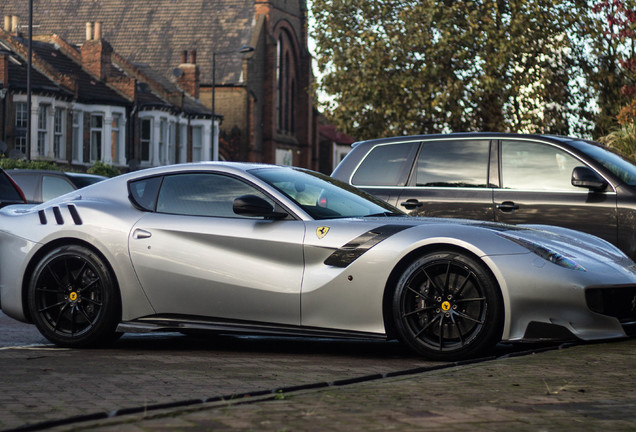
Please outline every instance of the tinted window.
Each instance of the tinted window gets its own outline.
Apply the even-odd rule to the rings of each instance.
[[[22,198],[17,190],[6,174],[2,173],[0,175],[0,202],[12,202],[21,203],[23,202]]]
[[[425,142],[418,157],[416,175],[416,185],[434,187],[488,187],[489,141],[463,140],[453,141]]]
[[[241,218],[246,217],[235,214],[233,210],[234,200],[240,196],[249,194],[258,196],[270,202],[273,207],[273,202],[257,190],[240,180],[219,174],[193,173],[167,176],[163,180],[157,201],[157,212],[183,215],[200,216],[228,217]]]
[[[138,207],[144,210],[150,211],[154,211],[158,191],[161,183],[162,177],[151,177],[129,183],[129,192],[131,201]]]
[[[12,173],[11,176],[14,180],[19,186],[22,190],[27,200],[31,201],[35,200],[36,188],[39,179],[39,175],[35,174],[34,175],[28,174],[23,175],[18,173]],[[2,182],[6,181],[3,177]]]
[[[416,150],[418,143],[402,143],[398,144],[379,145],[373,148],[360,164],[351,181],[353,185],[370,186],[404,186],[409,171],[412,164],[410,155]]]
[[[539,143],[516,141],[503,141],[501,167],[503,188],[512,189],[554,191],[582,190],[571,185],[571,177],[573,169],[578,166],[585,166],[582,162],[567,153],[556,147]]]
[[[72,191],[76,189],[68,180],[55,176],[44,175],[42,179],[42,200],[47,201],[56,197],[60,196],[64,194]]]

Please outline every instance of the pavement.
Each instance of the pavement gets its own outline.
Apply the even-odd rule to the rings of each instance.
[[[333,382],[305,380],[305,385],[236,395],[230,398],[203,400],[185,400],[180,404],[149,406],[136,412],[117,412],[110,418],[94,418],[78,417],[74,422],[58,425],[52,423],[30,430],[123,432],[174,431],[392,431],[550,431],[636,431],[636,338],[617,341],[569,346],[537,352],[515,353],[483,361],[460,364],[435,364],[383,374],[370,374]]]

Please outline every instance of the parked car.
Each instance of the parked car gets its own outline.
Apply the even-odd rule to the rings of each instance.
[[[290,167],[229,163],[200,163],[160,167],[126,174],[30,208],[7,208],[0,210],[0,302],[5,315],[34,324],[46,338],[62,346],[79,347],[105,344],[124,332],[161,331],[286,335],[337,338],[398,339],[422,356],[446,360],[475,356],[499,342],[573,338],[586,340],[625,337],[636,325],[636,265],[616,247],[596,237],[558,227],[531,228],[468,220],[412,218],[378,199],[324,175]]]
[[[596,235],[616,245],[632,259],[636,258],[636,166],[610,149],[597,143],[580,139],[553,136],[485,133],[411,136],[371,140],[353,144],[353,149],[337,167],[332,176],[362,189],[415,216],[428,216],[476,219],[514,224],[544,224],[562,226]]]
[[[46,170],[14,169],[8,171],[9,174],[21,188],[24,193],[27,203],[40,203],[89,185],[105,180],[107,177],[92,174]]]
[[[2,207],[13,204],[22,204],[26,203],[25,197],[23,192],[13,179],[7,174],[5,170],[0,169],[0,207]]]

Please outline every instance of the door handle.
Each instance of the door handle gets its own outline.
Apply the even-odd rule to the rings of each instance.
[[[407,201],[399,203],[406,208],[410,210],[424,206],[422,202],[416,199],[408,199]]]
[[[497,206],[495,207],[503,212],[512,212],[519,209],[519,205],[518,205],[511,201],[505,201],[500,204],[495,205]]]
[[[153,235],[149,232],[141,229],[136,229],[133,234],[133,238],[138,239],[146,239],[151,237]]]

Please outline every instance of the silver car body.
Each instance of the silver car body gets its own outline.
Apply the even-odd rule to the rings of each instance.
[[[500,341],[517,341],[550,338],[550,329],[560,328],[583,340],[625,337],[636,316],[636,275],[634,263],[610,243],[592,236],[562,228],[544,226],[518,227],[464,220],[400,217],[364,217],[315,220],[286,195],[251,172],[264,166],[226,163],[199,163],[157,168],[124,175],[88,187],[34,207],[14,206],[0,210],[0,302],[3,312],[20,321],[31,322],[26,296],[33,267],[51,246],[78,242],[97,252],[113,271],[121,298],[121,318],[118,331],[195,330],[383,338],[391,335],[386,324],[391,321],[384,296],[394,288],[397,269],[426,251],[455,249],[482,262],[494,276],[503,301],[504,321]],[[188,172],[219,172],[239,178],[254,186],[291,214],[285,220],[199,217],[141,211],[129,201],[128,183],[146,177]],[[631,302],[631,317],[616,317],[604,311],[592,311],[586,291],[620,290]],[[527,245],[540,245],[544,250],[555,251],[576,264],[576,268],[555,264],[529,249]],[[534,323],[548,331],[536,335],[529,330]],[[383,233],[377,242],[368,242],[369,234]]]

